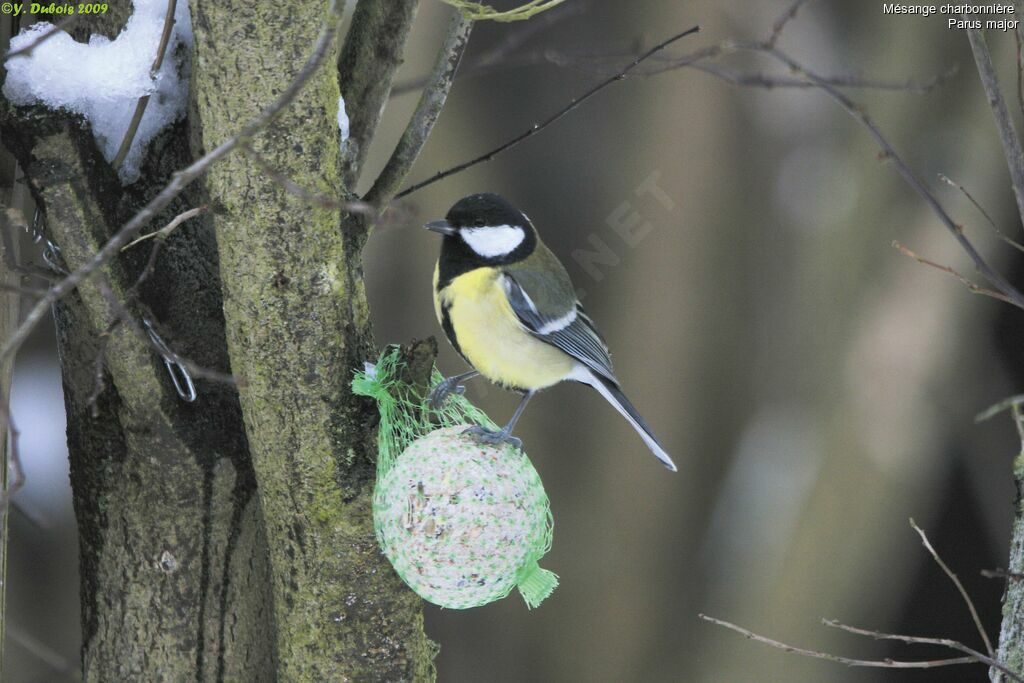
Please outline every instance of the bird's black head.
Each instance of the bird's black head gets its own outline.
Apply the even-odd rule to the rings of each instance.
[[[514,226],[525,226],[530,222],[527,216],[510,202],[497,194],[489,193],[481,193],[467,196],[459,200],[447,213],[446,218],[455,228],[480,228],[505,225]]]
[[[427,223],[424,228],[445,235],[441,253],[442,269],[447,261],[460,272],[485,265],[498,265],[516,262],[525,258],[532,253],[537,243],[536,232],[528,217],[506,199],[491,193],[481,193],[468,196],[460,200],[449,210],[445,219]]]

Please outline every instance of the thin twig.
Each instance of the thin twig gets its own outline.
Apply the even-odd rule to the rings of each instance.
[[[5,61],[17,57],[28,57],[35,49],[58,33],[67,29],[78,20],[80,15],[76,13],[69,16],[52,26],[27,45],[17,50],[8,53],[4,56]]]
[[[361,201],[339,201],[331,197],[313,192],[297,184],[291,179],[274,168],[267,159],[253,149],[250,144],[244,144],[242,149],[246,156],[256,163],[265,174],[278,184],[287,192],[309,203],[325,208],[372,216],[376,215],[376,210],[369,203]]]
[[[44,642],[21,629],[13,625],[9,629],[7,634],[11,642],[15,643],[28,653],[35,660],[41,662],[56,674],[60,674],[60,680],[79,680],[80,672],[74,664]]]
[[[186,168],[174,174],[170,183],[116,232],[92,258],[55,285],[28,313],[25,319],[0,349],[0,363],[12,356],[53,304],[74,289],[91,274],[111,260],[153,217],[183,191],[188,185],[207,171],[212,164],[233,151],[249,138],[264,128],[286,108],[318,69],[329,52],[340,22],[343,3],[338,0],[333,0],[328,9],[328,18],[308,59],[278,99],[265,109],[234,135]]]
[[[25,296],[38,297],[45,296],[47,292],[47,288],[22,285],[18,285],[2,282],[0,282],[0,291],[19,294]]]
[[[993,63],[985,39],[980,30],[971,28],[966,30],[979,75],[995,120],[1005,158],[1008,166],[1020,217],[1024,222],[1024,152],[1006,104],[1001,92]]]
[[[915,260],[920,263],[936,269],[954,277],[962,283],[970,292],[981,295],[990,297],[1011,304],[1015,304],[1013,300],[999,292],[986,288],[980,286],[949,266],[943,265],[930,260],[918,254],[897,241],[893,241],[892,246],[897,249],[904,255]]]
[[[150,93],[140,97],[136,104],[136,108],[117,152],[111,163],[112,167],[116,169],[120,168],[129,151],[150,99]],[[177,0],[168,0],[164,21],[163,31],[158,46],[156,55],[150,70],[150,79],[154,82],[161,68],[169,41],[172,33],[175,21],[174,17]]]
[[[190,219],[208,211],[209,206],[203,205],[185,211],[177,215],[167,225],[156,231],[141,236],[122,247],[121,252],[125,251],[144,241],[154,238],[160,241],[165,239],[181,224]]]
[[[865,78],[851,75],[820,76],[821,81],[835,87],[856,89],[901,91],[917,94],[925,94],[943,85],[957,74],[958,68],[955,64],[944,72],[925,80],[910,79],[901,81]],[[734,85],[771,89],[776,88],[805,89],[818,87],[804,79],[756,72],[748,73],[715,64],[701,62],[685,63],[685,65],[705,72]],[[664,69],[656,70],[641,75],[651,75],[679,67],[671,66]]]
[[[773,48],[777,43],[787,25],[794,19],[802,7],[810,1],[808,0],[795,0],[786,12],[783,13],[776,21],[773,26],[770,34],[765,42],[766,47]]]
[[[711,617],[702,613],[698,615],[701,619],[734,631],[749,639],[790,653],[812,658],[835,662],[853,667],[890,668],[897,669],[925,669],[952,665],[975,664],[979,663],[978,659],[972,656],[934,660],[904,661],[890,659],[876,660],[852,659],[823,652],[796,647],[758,634],[730,622]]]
[[[986,578],[1000,578],[1017,581],[1024,580],[1024,574],[1012,572],[998,568],[993,570],[981,570],[980,574]]]
[[[7,454],[8,454],[7,465],[8,471],[3,473],[4,486],[0,493],[0,513],[7,514],[11,498],[25,484],[25,476],[21,461],[19,445],[20,441],[20,434],[11,415],[9,397],[0,397],[0,420],[6,423],[6,427],[8,434]]]
[[[999,230],[996,224],[989,214],[964,186],[960,185],[943,174],[939,172],[938,176],[941,180],[949,185],[958,189],[975,207],[982,215],[998,237],[1006,243],[1018,250],[1024,252],[1024,246],[1009,237]]]
[[[456,10],[449,21],[442,46],[439,50],[428,84],[423,91],[411,119],[388,161],[364,199],[373,206],[381,206],[391,200],[419,155],[443,108],[468,41],[473,21]]]
[[[703,71],[734,85],[766,88],[809,89],[817,87],[803,78],[759,72],[747,72],[713,63],[709,60],[735,52],[734,44],[729,40],[720,44],[709,46],[678,57],[655,56],[628,75],[649,77],[688,67]],[[606,76],[618,72],[619,64],[637,58],[637,51],[609,53],[582,52],[570,53],[549,48],[525,53],[503,56],[500,62],[478,58],[460,67],[459,78],[483,75],[502,69],[549,64],[599,76]],[[959,73],[959,66],[955,63],[944,71],[927,79],[910,78],[903,80],[879,79],[850,74],[819,75],[823,82],[842,88],[907,92],[915,94],[926,94],[945,84]],[[427,79],[421,79],[394,87],[392,94],[397,95],[422,87]]]
[[[1009,397],[991,406],[975,416],[975,423],[988,420],[1002,412],[1016,406],[1024,404],[1024,394]]]
[[[911,517],[909,521],[910,525],[919,535],[923,544],[934,560],[956,587],[969,611],[975,626],[985,646],[986,651],[991,658],[996,653],[984,628],[975,606],[972,600],[955,573],[945,563],[931,544],[925,533]]]
[[[919,644],[939,646],[965,653],[979,662],[996,669],[1004,673],[1014,680],[1024,683],[1024,678],[1010,669],[1004,664],[994,659],[994,653],[986,655],[957,641],[949,639],[922,637],[886,633],[878,631],[859,628],[840,623],[836,620],[823,619],[822,623],[827,626],[845,631],[852,634],[870,637],[879,640],[893,640],[911,644]]]
[[[974,263],[978,271],[1015,306],[1024,310],[1024,295],[1011,284],[987,262],[948,214],[937,199],[915,172],[903,159],[869,116],[847,96],[835,87],[828,84],[787,55],[774,48],[766,49],[762,44],[744,44],[743,49],[767,54],[816,85],[827,94],[864,127],[882,148],[885,156],[893,162],[897,171],[907,184],[918,194],[940,219]]]
[[[797,0],[775,24],[768,38],[759,42],[728,42],[698,50],[675,64],[674,68],[691,65],[729,52],[746,51],[768,55],[786,67],[793,73],[828,95],[865,128],[882,148],[885,157],[893,161],[897,171],[904,180],[925,202],[953,235],[984,278],[1014,306],[1024,309],[1024,295],[987,262],[948,214],[934,195],[898,153],[871,118],[835,85],[805,67],[774,46],[786,25],[792,20],[804,2]],[[409,188],[398,196],[413,192],[430,183],[491,158],[495,154],[517,143],[534,131],[529,131],[490,153],[455,167]],[[755,82],[750,85],[767,86],[762,82]],[[627,72],[637,65],[635,61]],[[620,72],[619,79],[626,73]],[[643,57],[651,56],[651,51]]]
[[[524,132],[492,150],[473,159],[437,173],[429,178],[413,185],[398,193],[394,198],[402,198],[436,182],[480,163],[490,160],[543,130],[575,109],[587,100],[614,82],[624,79],[626,75],[647,59],[677,41],[700,30],[697,25],[660,43],[635,59],[622,70],[599,83],[579,97],[572,100],[568,105],[540,123],[535,124]]]

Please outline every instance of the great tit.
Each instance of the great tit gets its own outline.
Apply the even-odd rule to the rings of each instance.
[[[448,340],[474,370],[444,379],[431,393],[430,402],[437,408],[451,392],[462,393],[461,381],[480,375],[501,386],[524,394],[506,427],[494,432],[478,426],[466,430],[485,443],[509,442],[521,448],[521,441],[510,434],[533,394],[566,379],[592,386],[627,419],[656,457],[671,471],[677,471],[674,463],[622,390],[613,370],[606,343],[578,301],[567,271],[555,255],[544,245],[527,215],[496,193],[473,194],[458,201],[443,220],[431,221],[423,227],[444,236],[433,278],[435,312]]]

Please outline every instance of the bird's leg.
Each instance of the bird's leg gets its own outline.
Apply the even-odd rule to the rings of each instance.
[[[493,431],[480,426],[475,426],[467,429],[462,433],[474,435],[479,442],[487,444],[509,443],[516,449],[522,449],[522,441],[515,437],[511,436],[511,432],[521,416],[528,402],[537,391],[532,390],[526,392],[509,421],[501,430]]]
[[[442,380],[431,392],[429,396],[429,400],[431,409],[436,410],[440,409],[444,402],[451,393],[462,395],[466,388],[459,383],[479,375],[479,371],[473,370],[467,372],[451,376]]]

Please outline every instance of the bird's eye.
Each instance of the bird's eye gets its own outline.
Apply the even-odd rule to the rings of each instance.
[[[485,223],[482,219],[478,219],[474,221],[474,226],[479,228],[480,227],[484,227]]]

